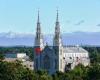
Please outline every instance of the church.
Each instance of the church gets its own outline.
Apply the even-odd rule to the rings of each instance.
[[[40,22],[39,17],[39,11],[38,13],[38,17],[37,24],[36,33],[34,45],[34,70],[45,70],[50,74],[52,74],[56,72],[57,71],[65,72],[66,71],[73,69],[76,65],[81,64],[85,65],[83,66],[88,66],[90,63],[89,55],[88,51],[87,51],[81,47],[79,46],[65,46],[62,44],[62,40],[60,30],[60,23],[58,17],[59,17],[58,14],[58,10],[57,13],[55,27],[55,31],[53,39],[53,46],[49,46],[49,45],[44,43],[43,34],[42,34]]]

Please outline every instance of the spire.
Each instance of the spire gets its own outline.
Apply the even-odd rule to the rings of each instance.
[[[58,9],[57,8],[57,13],[56,20],[55,31],[55,32],[59,32],[56,34],[60,33],[60,28],[59,17]]]
[[[41,31],[41,27],[39,14],[39,9],[38,9],[37,22],[36,32],[35,43],[36,46],[43,46],[43,36]]]
[[[38,10],[38,18],[37,23],[40,23],[39,12],[39,8]]]
[[[37,32],[37,38],[40,38],[41,36],[41,28],[39,15],[39,8],[38,10],[38,14],[37,25],[37,29],[36,34]]]
[[[56,22],[59,22],[58,16],[59,17],[58,9],[57,8],[57,13]]]

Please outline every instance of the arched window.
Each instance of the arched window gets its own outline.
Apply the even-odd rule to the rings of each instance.
[[[48,55],[45,55],[43,60],[44,62],[44,69],[48,70],[49,68],[50,70],[50,59]]]

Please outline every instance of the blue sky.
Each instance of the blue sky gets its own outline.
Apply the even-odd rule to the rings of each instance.
[[[42,31],[44,34],[49,33],[54,33],[55,22],[56,18],[56,11],[58,6],[59,8],[59,19],[61,27],[61,32],[74,32],[78,31],[91,32],[99,32],[100,30],[100,0],[0,0],[0,33],[3,32],[9,32],[9,31],[21,33],[35,33],[37,19],[37,15],[38,7],[40,10],[40,19],[41,23]]]

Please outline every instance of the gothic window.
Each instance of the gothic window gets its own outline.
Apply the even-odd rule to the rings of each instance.
[[[43,60],[44,62],[44,69],[48,70],[49,68],[50,70],[50,59],[48,55],[45,55]]]

